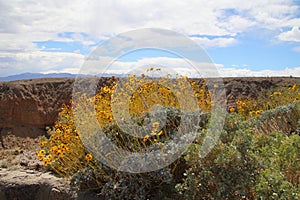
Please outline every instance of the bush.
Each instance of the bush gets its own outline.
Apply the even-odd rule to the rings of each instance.
[[[181,199],[274,199],[298,199],[300,192],[299,188],[300,166],[299,158],[300,152],[299,148],[300,140],[299,135],[294,133],[288,136],[280,132],[272,132],[268,134],[258,132],[248,121],[244,122],[242,117],[234,113],[226,117],[224,129],[220,137],[220,140],[212,151],[204,158],[200,158],[198,153],[202,143],[195,143],[190,146],[184,157],[188,165],[183,182],[176,185],[176,189],[182,195]],[[286,107],[293,107],[295,104],[291,104]],[[269,112],[276,112],[277,108]],[[198,138],[199,142],[203,138]],[[283,119],[286,116],[282,115]]]
[[[204,158],[197,157],[201,144],[193,144],[187,152],[185,158],[190,167],[186,170],[184,182],[175,186],[184,199],[227,199],[225,198],[233,199],[252,198],[254,194],[252,189],[255,184],[255,181],[258,174],[257,163],[256,157],[252,153],[250,150],[253,142],[253,137],[249,129],[245,128],[239,129],[238,126],[233,126],[234,118],[238,116],[228,115],[225,131],[221,134],[221,139],[212,151]]]
[[[299,134],[300,126],[299,101],[300,93],[297,85],[267,93],[257,99],[245,99],[236,101],[236,109],[229,109],[229,113],[226,118],[224,128],[215,146],[206,157],[200,157],[199,153],[204,137],[207,132],[206,127],[209,123],[213,95],[208,91],[204,80],[200,80],[199,84],[189,80],[201,111],[189,111],[192,116],[197,116],[188,120],[198,120],[197,130],[201,130],[203,134],[197,137],[189,147],[187,151],[173,163],[159,170],[145,173],[135,174],[117,171],[99,163],[85,147],[80,139],[79,135],[84,136],[89,131],[79,133],[75,126],[73,112],[82,109],[77,107],[72,111],[72,102],[68,105],[64,105],[53,128],[49,130],[49,138],[40,142],[42,149],[37,152],[37,156],[44,161],[46,167],[61,176],[70,178],[72,187],[79,190],[85,190],[94,189],[107,199],[269,199],[299,199],[299,167]],[[139,88],[130,88],[130,85],[126,85],[126,90],[132,91],[129,101],[129,116],[120,114],[121,117],[129,117],[138,127],[147,124],[152,125],[143,139],[128,134],[120,128],[117,120],[113,117],[112,99],[123,99],[124,92],[120,88],[116,94],[117,88],[115,80],[100,88],[95,97],[82,96],[81,100],[89,102],[96,111],[97,120],[107,137],[120,148],[133,152],[145,152],[159,148],[168,141],[176,150],[176,144],[173,140],[179,125],[184,119],[181,115],[182,108],[177,98],[168,87],[138,79],[133,76],[127,78],[132,82],[142,81]],[[88,119],[90,118],[83,108],[80,113]],[[188,99],[190,94],[184,90],[183,95]],[[166,118],[161,118],[162,112]],[[266,99],[270,99],[269,103]]]

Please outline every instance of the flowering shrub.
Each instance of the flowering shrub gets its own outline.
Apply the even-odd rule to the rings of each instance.
[[[63,106],[54,127],[48,130],[50,138],[40,142],[41,150],[37,152],[38,158],[44,162],[46,168],[64,177],[70,177],[72,185],[79,189],[97,189],[106,199],[160,199],[167,198],[177,199],[297,199],[299,195],[299,135],[293,133],[300,129],[299,110],[299,102],[300,94],[297,84],[287,88],[280,88],[276,91],[266,93],[256,99],[241,99],[237,101],[235,107],[229,108],[229,113],[225,120],[224,128],[217,144],[205,158],[199,158],[199,151],[206,132],[206,126],[209,122],[209,113],[213,104],[212,97],[219,86],[215,84],[212,90],[208,90],[205,80],[201,79],[197,82],[190,80],[185,77],[179,77],[176,84],[166,78],[161,80],[161,84],[149,81],[148,77],[140,78],[133,76],[128,76],[122,87],[118,87],[117,80],[113,77],[110,82],[101,86],[94,97],[83,96],[82,99],[94,105],[97,120],[108,138],[118,147],[132,152],[149,151],[167,142],[171,142],[180,122],[181,103],[178,96],[183,95],[186,99],[195,98],[202,114],[199,126],[203,130],[203,134],[195,139],[183,156],[170,165],[160,170],[142,174],[134,174],[118,172],[98,162],[85,147],[80,139],[79,135],[84,133],[77,133],[73,115],[72,103]],[[115,113],[123,117],[128,117],[138,125],[151,124],[148,134],[141,138],[126,134],[118,125]],[[122,99],[128,100],[128,116],[118,112],[114,107],[122,106]],[[162,119],[151,121],[154,116],[159,116],[157,105],[161,106],[159,110],[167,113],[166,124],[162,127]],[[187,80],[193,91],[192,96],[187,85],[183,83]],[[289,104],[286,108],[278,106]],[[281,120],[282,126],[279,126],[279,116]],[[180,94],[173,88],[179,88]],[[271,125],[277,129],[267,128]],[[285,135],[287,129],[290,136]]]
[[[47,168],[51,170],[62,176],[71,176],[80,169],[90,166],[93,168],[96,168],[96,163],[92,156],[85,148],[82,143],[75,127],[74,122],[72,116],[71,101],[69,105],[64,105],[60,113],[53,129],[48,129],[48,134],[50,135],[50,139],[47,141],[41,141],[40,145],[42,149],[37,153],[38,158],[42,160]]]
[[[70,176],[79,171],[88,168],[96,170],[100,170],[99,174],[104,174],[92,155],[87,150],[82,143],[80,139],[79,134],[76,129],[73,115],[72,102],[63,106],[56,122],[53,128],[48,130],[50,138],[40,142],[41,150],[37,152],[38,158],[43,161],[46,167],[51,170],[62,176]],[[176,97],[169,88],[163,85],[170,85],[174,87],[180,88],[180,91],[185,91],[183,82],[188,80],[195,92],[196,98],[200,99],[199,104],[203,110],[210,111],[210,96],[208,91],[205,87],[205,81],[200,85],[184,77],[179,77],[177,83],[167,82],[168,78],[162,79],[162,84],[158,84],[154,82],[147,82],[148,79],[139,79],[134,76],[128,76],[129,81],[124,87],[126,91],[119,90],[120,95],[129,91],[133,91],[129,101],[129,112],[131,116],[137,123],[142,124],[147,120],[151,108],[156,105],[164,106],[167,109],[180,108],[179,103]],[[114,120],[112,110],[112,99],[115,94],[115,99],[119,97],[115,92],[117,86],[115,77],[110,82],[99,89],[94,97],[88,98],[87,96],[81,97],[86,101],[93,103],[97,114],[96,116],[98,121],[112,141],[120,147],[129,151],[136,151],[152,144],[170,140],[172,129],[176,128],[179,121],[175,123],[174,119],[171,118],[172,124],[158,130],[159,122],[153,122],[151,131],[144,138],[140,139],[127,134],[114,134],[123,132],[117,126]],[[128,84],[133,82],[141,86],[136,88]]]

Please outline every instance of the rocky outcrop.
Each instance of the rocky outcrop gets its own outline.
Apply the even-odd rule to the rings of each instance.
[[[300,85],[300,78],[292,77],[265,77],[267,78],[261,77],[245,77],[243,78],[225,78],[223,79],[226,92],[227,102],[227,107],[234,107],[235,103],[238,99],[244,99],[248,98],[253,99],[257,98],[260,95],[262,95],[268,92],[276,91],[279,87],[284,87],[288,88],[294,84]]]
[[[77,191],[70,187],[70,181],[64,178],[60,178],[55,175],[48,172],[42,172],[31,170],[25,170],[21,168],[17,167],[13,167],[6,169],[0,169],[0,200],[76,200],[102,200],[105,198],[98,194],[94,192],[96,191],[85,189],[87,190]]]
[[[61,108],[64,103],[68,103],[70,100],[72,92],[72,85],[74,81],[73,79],[35,79],[37,80],[16,81],[4,83],[0,83],[0,127],[2,134],[9,132],[19,136],[25,136],[34,137],[45,133],[45,127],[53,125]]]
[[[18,200],[42,200],[46,199],[53,200],[61,200],[76,199],[75,196],[76,195],[68,186],[69,184],[65,179],[56,177],[48,172],[46,173],[38,172],[31,170],[23,170],[15,167],[13,168],[0,170],[0,199],[3,200],[17,199]]]

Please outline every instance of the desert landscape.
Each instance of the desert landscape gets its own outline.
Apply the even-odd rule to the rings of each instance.
[[[69,105],[71,101],[74,79],[66,78],[50,78],[48,79],[36,79],[6,82],[0,82],[0,134],[1,138],[0,155],[0,199],[100,199],[107,199],[114,198],[103,192],[103,184],[92,184],[86,183],[86,187],[72,188],[71,179],[74,183],[74,176],[67,176],[63,173],[57,173],[56,168],[44,160],[40,158],[38,153],[44,146],[43,142],[48,143],[54,135],[49,135],[49,131],[58,126],[59,115],[62,111],[63,105]],[[299,90],[295,88],[300,86],[300,78],[288,77],[248,77],[241,78],[223,78],[227,101],[227,111],[229,116],[234,113],[243,116],[243,113],[239,113],[239,101],[254,100],[259,98],[263,94],[277,94],[278,91],[293,90],[298,96],[295,102],[299,102]],[[256,116],[247,118],[248,126],[254,127],[265,135],[269,135],[276,131],[287,137],[296,137],[293,144],[296,148],[293,155],[297,157],[291,165],[299,167],[299,125],[300,113],[298,104],[280,105],[288,106],[285,111],[275,108],[268,110],[263,110]],[[168,190],[172,191],[176,188],[171,188],[174,182],[181,184],[197,184],[184,182],[187,173],[194,171],[192,167],[194,163],[189,160],[182,162],[185,156],[181,156],[176,162],[180,166],[173,169],[177,174],[172,174],[173,182],[169,184],[165,192],[161,191],[160,197],[152,193],[158,189],[146,188],[142,196],[153,199],[172,199],[176,198],[180,199],[191,198],[190,194],[182,189],[176,190],[178,196],[170,196]],[[285,187],[292,189],[287,193],[295,199],[299,196],[299,186],[300,174],[299,169],[293,169],[294,180],[287,176],[283,177],[290,185]],[[226,191],[229,199],[236,195],[237,199],[252,199],[259,194],[252,189],[247,189],[252,193],[245,193],[234,186]],[[111,78],[102,78],[99,87],[103,88],[111,82]],[[132,193],[137,192],[136,188],[123,188],[123,192]],[[225,122],[224,128],[228,135],[231,130]],[[251,125],[251,120],[260,121],[260,125]],[[211,186],[211,189],[207,191],[207,195],[214,191],[215,186]],[[138,181],[131,177],[123,179],[129,181]],[[207,159],[216,159],[214,155],[209,154]],[[224,137],[229,137],[220,135],[222,142],[226,144]],[[199,84],[203,81],[199,79],[192,80]],[[277,122],[267,116],[276,116]],[[119,188],[115,188],[116,193],[122,193]],[[84,169],[80,169],[83,177],[85,174]],[[226,184],[235,184],[232,180]],[[199,198],[210,198],[208,195]],[[274,127],[267,129],[265,125]],[[177,184],[177,189],[183,186]],[[192,194],[194,199],[198,194]],[[197,178],[192,176],[195,183]],[[244,166],[231,166],[240,168]],[[271,99],[263,99],[267,102]],[[254,178],[249,175],[248,179]],[[120,195],[117,199],[125,196]],[[217,154],[213,150],[212,154]],[[99,181],[96,177],[92,178]],[[226,165],[224,160],[224,169]],[[102,181],[107,183],[106,179]]]
[[[0,1],[0,200],[180,200],[218,199],[233,200],[263,200],[300,199],[300,30],[300,0],[244,1],[212,1],[190,0],[182,1],[166,0],[132,1],[66,0],[62,1],[44,0]]]

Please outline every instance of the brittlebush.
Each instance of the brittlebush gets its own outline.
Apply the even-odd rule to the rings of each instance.
[[[54,127],[48,131],[50,138],[41,142],[41,150],[37,152],[38,158],[44,162],[45,166],[62,176],[70,176],[79,170],[88,166],[95,169],[99,167],[96,161],[83,145],[75,126],[72,107],[72,102],[63,106]],[[149,111],[155,105],[174,107],[180,108],[179,102],[175,94],[165,85],[168,78],[162,79],[162,84],[155,82],[149,81],[149,79],[141,79],[134,76],[128,76],[128,81],[125,86],[118,91],[119,93],[132,91],[129,101],[129,112],[131,116],[139,118]],[[85,100],[93,103],[96,112],[96,116],[100,126],[105,127],[110,124],[114,123],[112,108],[112,99],[115,91],[117,87],[117,81],[113,77],[113,81],[110,85],[105,85],[99,88],[95,96],[90,98],[84,97]],[[179,85],[184,81],[188,81],[189,85],[193,90],[193,94],[198,101],[199,108],[207,112],[211,109],[211,105],[210,92],[206,89],[205,80],[202,80],[202,84],[200,85],[184,77],[179,77],[172,87],[179,87],[180,91],[185,92],[186,84]],[[161,131],[156,129],[158,125],[154,123],[152,131],[142,139],[130,138],[130,142],[134,142],[135,148],[144,148],[150,144],[160,142],[160,138],[165,134]],[[123,137],[119,137],[114,140],[118,145],[125,143],[125,140],[128,140],[128,135]],[[140,85],[138,88],[131,86],[130,82]],[[125,149],[128,147],[120,145]]]

